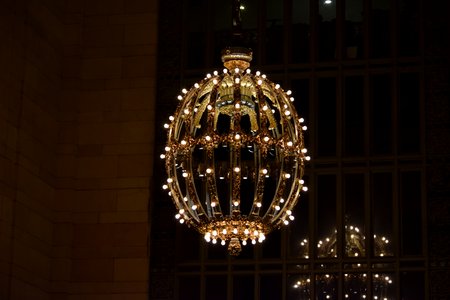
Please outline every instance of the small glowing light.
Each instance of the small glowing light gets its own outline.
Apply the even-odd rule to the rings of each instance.
[[[291,95],[293,93],[291,92],[293,91],[290,90],[286,91],[287,96],[288,95]]]
[[[211,202],[211,207],[215,208],[214,207],[216,206],[216,202]]]
[[[280,203],[284,203],[285,202],[284,198],[280,198]]]
[[[236,140],[238,140],[242,137],[238,134],[236,134],[235,137]]]
[[[171,126],[170,125],[166,123],[163,125],[165,129],[167,129]]]
[[[254,245],[256,244],[256,240],[253,239],[252,242],[253,246]]]
[[[171,178],[167,178],[167,182],[169,183],[172,183],[173,181],[173,179]]]
[[[288,141],[287,144],[287,146],[292,147],[293,146],[293,142],[292,141]]]
[[[236,109],[239,109],[240,108],[240,104],[238,103],[236,103],[235,106]]]
[[[295,101],[294,97],[290,97],[290,101],[293,102]]]
[[[186,202],[188,201],[188,198],[187,197],[183,197],[183,201]]]
[[[295,218],[293,215],[290,215],[289,218],[292,222]]]
[[[184,219],[180,219],[179,222],[181,224],[182,224],[186,221]]]
[[[214,71],[213,73],[215,77],[216,76],[218,75],[218,71]]]
[[[239,202],[237,201],[235,201],[233,202],[234,206],[238,206],[239,204]]]
[[[188,115],[189,113],[189,109],[185,108],[187,109],[184,109],[184,114]]]
[[[183,98],[180,94],[179,96],[178,94],[177,99],[181,101]]]
[[[207,141],[211,141],[211,137],[207,135],[206,137],[205,135],[205,140]]]
[[[161,187],[165,190],[168,189],[168,185],[165,184]]]
[[[180,145],[185,145],[188,143],[184,140],[183,139],[180,143],[182,144]]]
[[[161,154],[160,157],[161,159],[165,159],[166,155],[165,157],[165,154]]]
[[[239,167],[235,167],[234,170],[237,174],[238,173],[240,172],[240,168]]]
[[[217,234],[218,234],[216,230],[213,230],[212,233],[213,236],[217,236]]]
[[[259,209],[262,205],[261,202],[257,202],[256,205]]]
[[[217,79],[213,79],[213,83],[215,86],[218,82]]]
[[[306,131],[308,129],[307,126],[304,126],[303,125],[302,130]]]
[[[325,4],[332,4],[332,0],[325,0],[324,3]]]
[[[212,239],[212,243],[215,244],[217,243],[217,239],[213,238],[215,239]]]
[[[225,74],[229,73],[228,72],[228,71],[225,67],[223,70],[224,75]]]
[[[176,214],[175,217],[177,219],[178,219],[182,216],[180,214]]]
[[[199,88],[199,84],[197,83],[195,83],[194,86],[195,88]]]
[[[308,161],[310,161],[311,157],[310,156],[306,156],[305,159]]]
[[[212,110],[212,106],[210,105],[208,105],[207,108],[208,110]]]
[[[300,151],[303,153],[307,153],[308,150],[305,148],[304,148]]]
[[[244,230],[244,234],[248,235],[249,234],[249,230],[247,228]]]
[[[186,178],[188,177],[188,173],[187,172],[183,172],[182,175],[185,179]]]
[[[292,113],[288,110],[286,110],[285,113],[286,116],[288,116]]]
[[[206,76],[207,78],[211,78],[211,74],[208,73]]]
[[[279,83],[278,85],[277,83],[275,86],[275,89],[279,89],[280,87]]]
[[[264,174],[267,174],[268,172],[268,170],[266,169],[262,169],[262,173]]]
[[[251,72],[250,68],[249,70],[248,68],[246,71],[247,74],[250,74]]]
[[[275,208],[275,210],[279,211],[281,209],[280,206],[276,205]]]
[[[225,246],[226,243],[225,240],[222,240],[221,243],[222,246]]]
[[[299,183],[303,185],[304,184],[304,180],[302,178],[301,180],[300,178]]]
[[[237,234],[238,233],[238,229],[236,228],[233,229],[233,234]]]
[[[262,80],[260,78],[257,82],[258,85],[261,85],[262,84]]]
[[[266,136],[263,138],[264,142],[267,142],[271,139],[267,136]]]
[[[306,192],[307,190],[308,192],[308,187],[304,186],[303,185],[302,190]]]
[[[197,205],[195,205],[195,204],[190,207],[194,210],[196,210],[198,208]]]
[[[285,173],[284,176],[287,180],[288,179],[292,176],[288,173]]]
[[[170,151],[172,149],[168,146],[166,146],[165,149],[166,152]]]
[[[269,108],[267,107],[269,106],[265,105],[262,107],[263,111],[265,111]]]
[[[304,122],[304,118],[299,118],[299,123],[303,123]]]
[[[256,76],[260,76],[261,72],[259,71],[257,71],[256,74]]]
[[[227,234],[227,230],[225,229],[223,229],[222,232],[225,236]]]
[[[174,121],[175,117],[174,119],[174,116],[169,116],[169,120],[172,121]]]
[[[183,88],[185,89],[182,89],[182,93],[185,94],[188,92],[187,89]]]
[[[208,168],[206,169],[206,173],[211,174],[212,173],[212,169]]]

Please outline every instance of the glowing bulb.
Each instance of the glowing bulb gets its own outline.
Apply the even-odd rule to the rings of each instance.
[[[238,134],[236,134],[235,137],[236,140],[239,140],[241,136]]]
[[[188,177],[188,173],[187,172],[183,172],[182,175],[185,179],[186,178]]]
[[[169,124],[166,123],[163,125],[165,129],[168,129],[170,127]]]
[[[240,168],[239,167],[235,167],[234,170],[237,174],[238,173],[240,172]]]
[[[172,149],[168,146],[166,146],[165,149],[166,152],[171,150]]]
[[[185,94],[188,92],[187,89],[183,88],[185,89],[182,89],[182,93]]]
[[[197,205],[195,205],[195,204],[191,206],[192,210],[196,210],[198,208]]]
[[[161,159],[165,159],[166,156],[163,154],[161,154],[160,157]]]

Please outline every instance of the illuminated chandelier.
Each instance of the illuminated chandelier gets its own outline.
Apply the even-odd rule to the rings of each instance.
[[[344,274],[344,298],[356,299],[364,299],[368,298],[368,291],[367,282],[369,274],[365,272],[355,272],[354,269],[359,269],[365,267],[360,263],[354,263],[349,266],[354,270]],[[359,227],[350,225],[345,225],[345,255],[349,257],[364,257],[366,254],[366,239]],[[372,292],[373,299],[386,300],[392,299],[393,275],[389,274],[375,272],[371,274],[372,284]],[[337,291],[336,274],[322,273],[315,276],[316,293],[327,299],[333,299]],[[318,241],[316,245],[316,255],[320,258],[328,258],[337,257],[337,231],[335,228],[330,235]],[[313,285],[310,274],[304,274],[294,281],[292,288],[298,292],[298,299],[311,299]],[[372,243],[374,256],[392,256],[389,239],[385,236],[373,235]],[[309,259],[309,240],[306,238],[300,241],[299,256],[304,258]],[[378,265],[372,264],[374,268]]]
[[[247,48],[230,47],[223,50],[222,59],[225,67],[221,73],[215,71],[189,89],[183,89],[178,98],[180,102],[174,114],[164,126],[168,131],[167,144],[161,158],[165,160],[165,165],[168,177],[162,188],[168,191],[178,211],[175,216],[179,221],[193,227],[202,234],[207,242],[228,244],[229,253],[236,256],[241,252],[241,244],[262,242],[268,233],[295,219],[292,211],[298,200],[301,190],[307,190],[302,179],[305,160],[309,160],[303,138],[303,131],[308,128],[302,124],[304,120],[298,116],[293,104],[294,99],[289,91],[284,91],[279,85],[268,80],[266,75],[258,71],[254,75],[249,68],[253,53]],[[239,1],[235,1],[234,13],[239,6]],[[236,17],[232,24],[238,24]]]

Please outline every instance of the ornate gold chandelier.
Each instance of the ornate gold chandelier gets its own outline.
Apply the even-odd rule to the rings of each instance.
[[[239,255],[242,244],[262,242],[269,232],[284,225],[288,225],[294,218],[292,211],[299,198],[300,190],[307,190],[302,178],[305,160],[309,160],[303,138],[303,131],[308,128],[302,124],[304,120],[298,116],[293,104],[294,99],[289,91],[284,91],[279,84],[275,84],[259,71],[253,74],[249,68],[253,53],[248,49],[239,47],[230,47],[223,50],[222,57],[224,68],[222,73],[215,71],[189,89],[183,89],[178,98],[180,103],[174,114],[164,126],[168,131],[167,144],[161,158],[165,160],[165,165],[168,177],[163,187],[171,196],[178,211],[175,216],[179,221],[193,227],[202,234],[207,242],[226,244],[231,255]],[[240,37],[240,1],[233,2],[233,37]]]

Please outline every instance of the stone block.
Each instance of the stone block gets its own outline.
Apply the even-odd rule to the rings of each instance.
[[[90,59],[85,59],[82,61],[81,74],[81,79],[103,79],[120,78],[122,75],[122,58],[92,58]]]
[[[84,12],[88,15],[102,15],[117,14],[123,12],[124,8],[124,0],[97,0],[95,1],[91,1],[87,2],[84,6]]]
[[[157,12],[158,6],[158,1],[150,0],[152,1],[140,0],[129,0],[125,2],[125,11],[130,12]]]
[[[114,259],[114,281],[144,281],[148,280],[149,266],[148,259],[138,259],[132,258],[128,259],[125,258],[121,259]]]
[[[120,91],[114,90],[95,90],[93,91],[83,91],[80,98],[78,102],[78,110],[82,112],[92,112],[111,111],[115,111],[119,110],[119,105],[122,100],[122,96]]]
[[[120,143],[143,143],[147,142],[153,134],[153,124],[149,122],[145,122],[128,122],[121,124],[120,133]]]
[[[58,155],[56,158],[56,175],[59,177],[74,177],[76,173],[76,160],[74,156],[72,155]]]
[[[117,177],[117,156],[99,156],[97,157],[82,157],[78,158],[77,171],[77,177],[82,178],[113,178]]]
[[[152,44],[156,44],[157,40],[157,30],[156,22],[151,23],[137,24],[125,24],[124,41],[124,45],[139,45]]]
[[[148,240],[149,236],[148,237],[149,232],[148,223],[147,222],[143,223],[118,224],[104,224],[107,225],[114,226],[114,246],[142,246],[147,245]]]
[[[113,280],[114,276],[114,259],[76,259],[72,261],[71,272],[71,280],[81,282],[109,282]]]
[[[103,212],[114,211],[116,207],[117,194],[117,190],[86,190],[82,191],[76,191],[76,198],[73,204],[72,210],[75,212]]]
[[[58,258],[60,259],[52,259],[51,262],[51,280],[56,281],[68,281],[70,280],[71,268],[71,263],[72,265],[71,259],[64,259]]]
[[[78,247],[89,246],[111,246],[116,243],[115,241],[117,233],[116,235],[115,231],[117,230],[115,224],[74,224],[74,234],[73,245]]]
[[[148,212],[105,212],[99,214],[99,222],[102,223],[132,223],[137,222],[135,223],[147,222],[148,220]]]
[[[73,238],[74,232],[73,224],[67,223],[54,223],[53,230],[53,245],[62,246],[68,246],[72,245]]]
[[[122,90],[122,98],[120,104],[121,110],[153,110],[155,105],[154,99],[154,89],[148,88],[140,88],[138,89],[128,89]]]
[[[137,144],[121,144],[103,145],[103,154],[108,155],[134,154],[143,154],[151,156],[152,150],[152,144],[148,143],[139,143]]]
[[[154,76],[156,69],[156,56],[139,56],[137,57],[128,57],[123,59],[123,77],[129,78],[140,77],[145,77]]]
[[[107,19],[101,23],[105,25],[101,26],[91,26],[87,29],[84,30],[83,41],[83,45],[86,47],[99,47],[114,46],[121,45],[124,41],[124,29],[122,25],[117,25],[107,24]]]
[[[145,177],[149,177],[151,173],[151,168],[153,164],[153,158],[147,155],[123,155],[119,156],[118,165],[118,177],[137,177],[141,176]]]
[[[117,211],[148,211],[149,194],[149,190],[145,189],[126,189],[118,191],[117,206]]]

